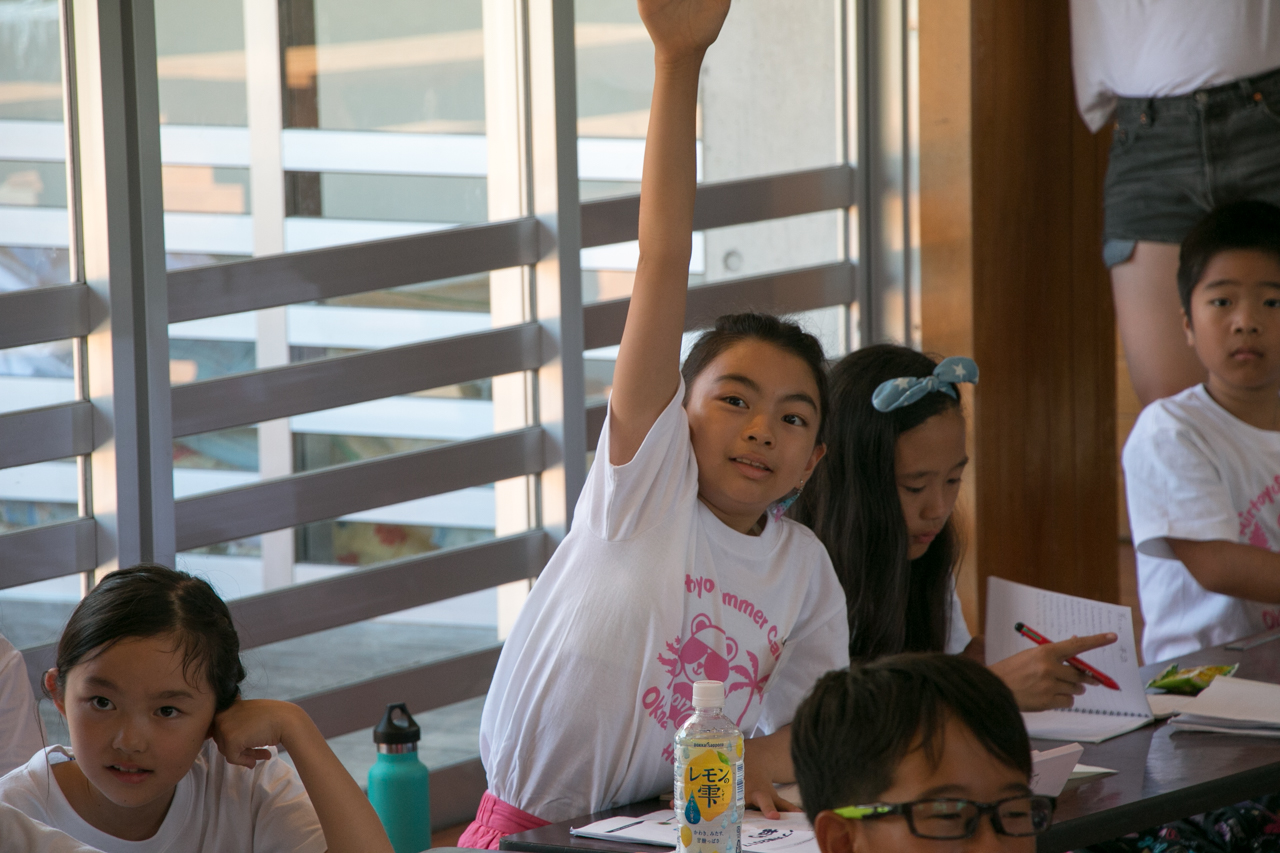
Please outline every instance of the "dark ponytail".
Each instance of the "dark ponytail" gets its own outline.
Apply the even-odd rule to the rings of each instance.
[[[850,630],[850,657],[857,662],[906,651],[943,651],[949,631],[951,578],[962,552],[953,520],[949,519],[923,556],[913,561],[908,559],[908,535],[896,483],[895,454],[898,436],[936,415],[958,408],[959,402],[943,392],[930,393],[917,402],[889,412],[880,412],[872,406],[872,394],[883,381],[904,377],[925,377],[937,366],[931,358],[909,348],[885,344],[860,349],[838,362],[830,373],[831,414],[827,419],[828,452],[792,510],[793,517],[809,526],[827,548],[846,595]]]
[[[142,564],[108,574],[80,603],[71,616],[58,643],[56,663],[58,688],[63,689],[70,669],[124,639],[173,635],[182,649],[184,674],[190,682],[195,674],[205,675],[215,696],[217,712],[227,709],[239,695],[239,685],[246,675],[239,657],[239,640],[226,604],[206,581],[160,565]]]

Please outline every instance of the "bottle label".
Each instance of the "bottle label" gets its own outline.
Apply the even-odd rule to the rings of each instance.
[[[744,807],[744,790],[742,737],[716,738],[703,741],[691,739],[678,744],[677,751],[676,808],[680,829],[681,853],[737,853],[740,849],[741,820]]]

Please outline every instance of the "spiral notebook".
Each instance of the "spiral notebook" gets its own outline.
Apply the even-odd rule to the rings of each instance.
[[[1118,691],[1099,686],[1089,686],[1084,694],[1076,697],[1073,708],[1022,714],[1030,737],[1096,743],[1139,728],[1154,719],[1139,671],[1131,610],[1127,607],[1048,591],[990,576],[988,586],[985,646],[989,665],[1036,645],[1015,631],[1014,624],[1021,621],[1052,641],[1106,632],[1115,632],[1119,639],[1113,644],[1081,654],[1081,659],[1113,678],[1121,687]]]

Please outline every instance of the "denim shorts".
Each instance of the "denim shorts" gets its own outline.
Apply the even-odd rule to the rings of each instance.
[[[1214,206],[1245,198],[1261,199],[1280,205],[1280,69],[1177,97],[1119,99],[1104,192],[1104,260],[1109,268],[1130,258],[1137,240],[1178,244]]]

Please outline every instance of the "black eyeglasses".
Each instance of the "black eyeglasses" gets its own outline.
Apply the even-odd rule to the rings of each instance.
[[[835,809],[834,813],[845,818],[865,820],[897,815],[905,816],[910,831],[914,836],[930,839],[967,839],[976,832],[982,815],[989,815],[995,832],[1007,836],[1033,836],[1043,832],[1050,826],[1056,802],[1054,797],[1034,795],[1020,795],[989,803],[982,803],[956,798],[932,798],[897,804],[881,803],[851,806]]]

